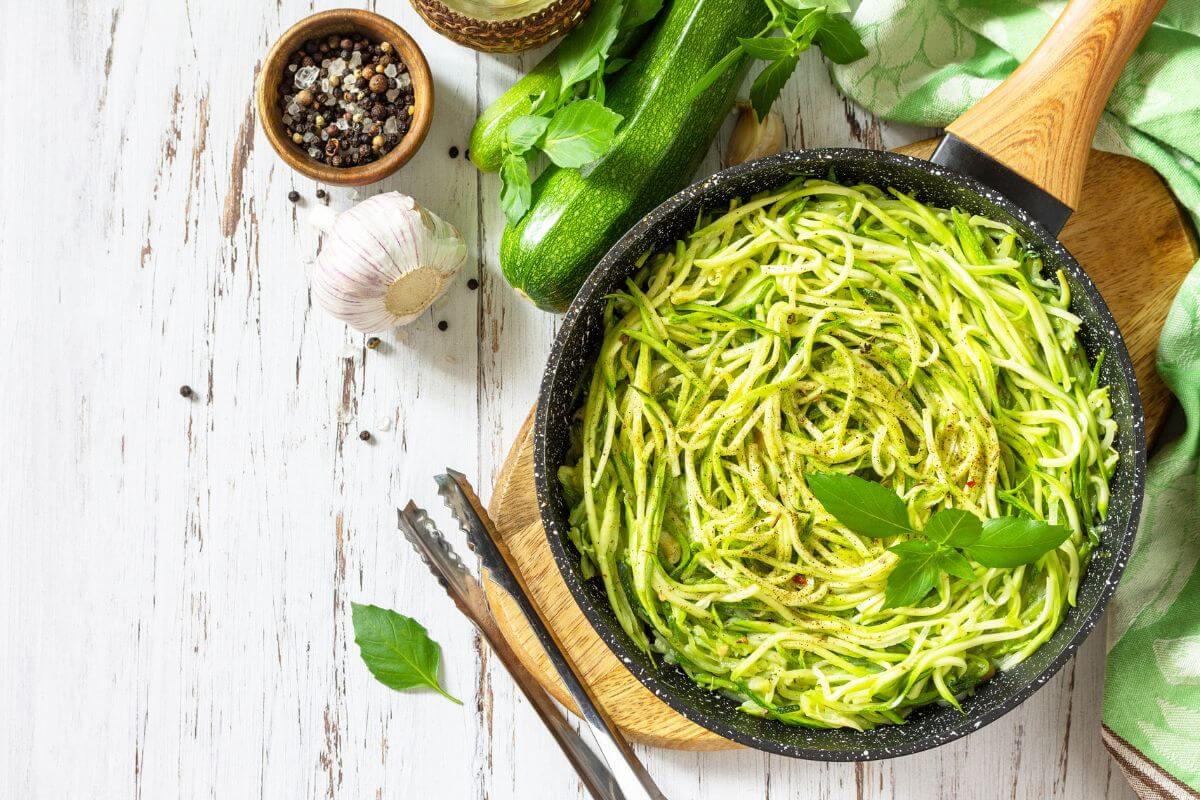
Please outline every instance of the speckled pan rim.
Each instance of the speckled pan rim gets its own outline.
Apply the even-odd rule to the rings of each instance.
[[[1146,447],[1144,413],[1132,361],[1116,322],[1094,283],[1070,253],[1027,212],[991,188],[931,162],[897,153],[849,148],[825,148],[782,153],[732,167],[695,183],[663,202],[628,231],[599,262],[568,309],[555,337],[540,387],[534,427],[534,475],[540,515],[559,572],[594,631],[622,663],[648,689],[686,719],[735,742],[764,751],[797,758],[822,761],[865,761],[909,755],[955,741],[997,720],[1029,698],[1061,669],[1092,631],[1109,602],[1128,560],[1139,521],[1145,483]],[[1093,606],[1079,622],[1077,631],[1037,675],[979,714],[971,715],[972,702],[963,703],[968,712],[941,732],[925,732],[898,746],[876,747],[871,741],[872,730],[855,734],[863,739],[863,747],[839,751],[799,745],[738,730],[723,719],[698,708],[668,688],[658,673],[665,667],[649,670],[639,663],[633,643],[622,631],[617,636],[602,620],[606,611],[594,607],[577,573],[579,555],[569,543],[556,512],[557,480],[547,480],[547,436],[554,393],[575,390],[556,381],[564,358],[564,345],[591,305],[603,301],[598,291],[606,274],[623,263],[630,252],[642,253],[642,240],[679,206],[697,197],[720,193],[722,185],[737,178],[792,169],[796,174],[813,173],[812,165],[829,162],[860,162],[865,166],[889,162],[903,169],[915,169],[974,193],[1030,228],[1038,244],[1059,258],[1067,272],[1079,283],[1098,314],[1099,325],[1108,332],[1098,336],[1106,345],[1106,365],[1114,358],[1129,399],[1133,431],[1121,430],[1119,436],[1132,435],[1133,473],[1128,515],[1118,534],[1107,575],[1093,576],[1094,558],[1079,585],[1104,577]],[[771,720],[769,728],[795,735],[795,727]],[[741,714],[730,700],[731,713]]]

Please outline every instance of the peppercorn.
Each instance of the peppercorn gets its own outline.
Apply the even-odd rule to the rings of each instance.
[[[389,42],[385,41],[380,43],[379,48],[382,52],[387,53],[391,52],[392,46]]]
[[[376,74],[370,78],[368,87],[372,93],[381,93],[386,91],[389,86],[389,82],[386,76],[380,74]]]
[[[295,99],[296,103],[302,106],[308,106],[312,104],[314,99],[313,93],[308,89],[304,89],[296,94]]]
[[[180,387],[179,390],[180,395],[186,398],[190,398],[193,394],[193,391],[191,387],[185,384]]]
[[[300,199],[300,195],[297,191],[293,190],[287,194],[288,200],[294,203]]]
[[[381,150],[385,143],[383,136],[375,136],[372,141],[372,147],[377,150]]]
[[[444,320],[438,322],[437,326],[440,331],[446,331],[448,328],[448,322]]]
[[[292,139],[294,143],[299,144],[303,143],[303,138],[302,133],[296,132],[292,134]]]
[[[353,48],[355,43],[349,38],[343,38],[340,43],[341,49],[348,50]]]
[[[472,278],[467,281],[467,288],[473,291],[477,289],[479,285],[479,281],[474,278]]]
[[[370,441],[372,437],[371,432],[364,430],[359,433],[360,440],[365,441]]]
[[[317,189],[315,194],[318,199],[325,199],[327,196],[327,192],[323,189]]]
[[[381,341],[378,337],[372,336],[367,339],[365,344],[367,348],[372,350],[376,349],[381,345]]]
[[[366,65],[361,71],[361,77],[365,79],[369,79],[376,73],[372,65]]]
[[[451,146],[449,149],[448,154],[451,159],[456,158],[459,154],[459,149],[455,146]]]

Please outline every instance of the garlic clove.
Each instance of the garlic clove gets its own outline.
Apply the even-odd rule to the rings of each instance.
[[[739,115],[727,145],[725,156],[725,166],[731,166],[751,160],[780,152],[785,143],[785,131],[780,115],[772,109],[760,123],[753,108],[748,103],[739,103]]]
[[[337,318],[364,333],[381,332],[412,321],[432,305],[450,285],[468,256],[465,242],[454,227],[398,191],[372,197],[335,216],[323,205],[314,210],[312,222],[327,233],[313,272],[313,294],[320,305]]]

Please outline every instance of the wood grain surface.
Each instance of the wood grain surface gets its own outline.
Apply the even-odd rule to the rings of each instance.
[[[474,117],[545,52],[495,58],[460,47],[430,31],[404,0],[289,0],[217,3],[194,0],[44,0],[6,3],[0,70],[15,88],[0,135],[0,449],[4,464],[0,493],[0,798],[18,800],[320,798],[335,800],[584,800],[579,783],[526,702],[396,531],[395,508],[412,498],[427,508],[463,554],[466,546],[440,502],[431,476],[450,464],[491,488],[531,406],[558,319],[517,298],[500,276],[495,257],[503,224],[496,175],[481,175],[461,156]],[[425,51],[438,93],[433,122],[422,149],[391,178],[362,191],[322,186],[338,210],[374,192],[405,190],[462,230],[473,257],[442,304],[374,349],[311,303],[306,272],[321,238],[305,221],[319,185],[294,173],[275,155],[260,127],[252,89],[270,43],[304,15],[340,4],[375,10],[404,26]],[[967,740],[909,758],[858,765],[801,762],[748,750],[696,753],[638,746],[648,768],[672,799],[1133,800],[1098,738],[1104,639],[1098,631],[1057,678],[1021,708]],[[464,707],[427,692],[394,693],[374,681],[360,662],[350,622],[350,601],[378,603],[418,618],[442,645],[442,680]],[[817,52],[808,52],[779,100],[790,147],[895,147],[932,132],[882,123],[838,95]],[[1130,263],[1132,297],[1155,267],[1142,255]],[[721,138],[700,170],[720,167]]]
[[[1171,396],[1154,369],[1154,351],[1170,300],[1198,256],[1192,228],[1158,176],[1139,161],[1092,150],[1080,207],[1061,235],[1064,242],[1096,282],[1118,322],[1136,365],[1150,436],[1159,430]],[[499,532],[509,543],[535,599],[617,723],[636,741],[686,750],[715,750],[740,746],[684,719],[635,679],[598,636],[576,604],[555,563],[540,520],[533,481],[532,411],[499,474],[489,510]],[[489,599],[502,628],[524,663],[563,704],[573,705],[516,605],[504,591],[489,583]],[[933,151],[934,139],[898,149],[925,158]],[[1126,214],[1127,203],[1147,211],[1132,225]]]
[[[988,154],[1071,207],[1078,210],[1093,134],[1119,74],[1166,0],[1071,0],[1036,48],[1003,83],[948,126],[946,130]]]

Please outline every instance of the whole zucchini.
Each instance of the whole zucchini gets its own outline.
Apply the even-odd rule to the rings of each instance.
[[[562,312],[607,249],[647,212],[688,183],[733,104],[746,62],[726,72],[693,103],[686,98],[691,87],[744,37],[756,36],[769,19],[763,0],[671,0],[660,23],[608,90],[606,104],[625,118],[609,151],[583,172],[549,166],[533,184],[532,207],[516,226],[506,226],[500,246],[500,266],[508,282],[542,308]]]

